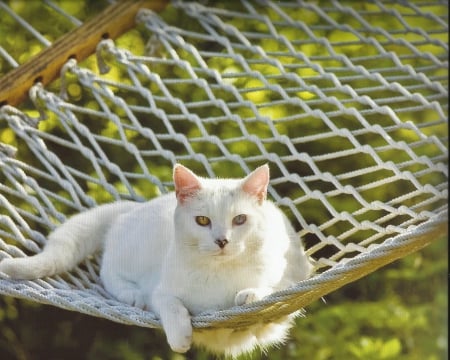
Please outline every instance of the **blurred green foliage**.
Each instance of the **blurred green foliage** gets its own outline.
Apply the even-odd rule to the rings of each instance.
[[[323,360],[359,359],[442,360],[448,354],[447,329],[447,239],[439,239],[436,243],[326,297],[326,303],[318,302],[307,308],[307,318],[299,318],[287,344],[264,354],[254,353],[252,359],[300,359]],[[254,109],[273,120],[273,128],[281,135],[311,137],[330,130],[312,114],[293,104],[280,103],[280,93],[266,85],[281,85],[288,94],[305,102],[311,109],[330,113],[337,108],[334,103],[321,101],[320,93],[340,100],[343,106],[364,111],[371,105],[354,101],[350,95],[336,91],[331,80],[319,76],[320,69],[336,73],[342,82],[358,90],[378,85],[374,80],[347,73],[340,58],[329,56],[329,48],[310,38],[310,34],[298,28],[284,27],[277,29],[306,60],[290,56],[283,42],[273,38],[266,23],[237,16],[229,19],[229,24],[250,36],[255,31],[266,35],[252,37],[252,43],[258,45],[286,68],[301,77],[307,88],[299,91],[298,84],[280,78],[280,68],[264,61],[256,54],[241,49],[239,55],[248,60],[249,73],[244,74],[243,64],[227,55],[221,45],[193,37],[190,42],[198,48],[216,52],[214,56],[204,56],[208,67],[215,70],[238,90],[245,103],[238,102],[233,93],[211,87],[213,94],[230,105],[236,115],[248,121],[247,132],[264,140],[264,151],[286,157],[286,169],[303,177],[314,175],[308,164],[289,160],[290,150],[280,142],[273,141],[273,129],[263,122],[256,121]],[[196,348],[185,355],[174,354],[170,350],[161,331],[127,326],[13,298],[0,297],[0,359],[92,359],[157,360],[214,359]],[[176,132],[186,134],[194,151],[221,159],[222,149],[202,139],[202,134],[219,134],[229,152],[247,159],[261,152],[255,143],[242,136],[242,129],[230,119],[217,121],[224,114],[217,106],[190,107],[190,111],[207,120],[200,127],[175,120],[171,124]],[[362,43],[354,33],[322,24],[318,13],[307,9],[292,9],[289,16],[304,21],[317,39],[325,37],[332,43],[334,52],[353,59],[354,64],[369,68],[388,69],[395,62],[388,57],[372,59],[378,50],[372,43]],[[364,2],[352,2],[355,11],[363,11],[373,27],[388,28],[393,37],[408,40],[418,49],[438,57],[446,55],[436,41],[448,43],[448,34],[433,30],[438,26],[427,17],[408,14],[409,27],[428,29],[434,42],[430,42],[419,32],[404,32],[404,26],[395,16],[395,10],[405,12],[405,6],[393,4],[390,16],[378,17],[378,5]],[[42,21],[48,17],[59,17],[36,1],[8,1],[10,6],[52,41],[73,27],[67,20]],[[7,15],[0,23],[0,43],[21,65],[44,47],[34,39],[26,37]],[[431,80],[444,81],[448,72],[430,66],[430,56],[417,57],[403,41],[390,41],[382,31],[372,35],[390,51],[402,57],[403,64],[422,69]],[[113,83],[108,87],[130,105],[148,106],[145,100],[114,83],[128,85],[132,83],[125,66],[117,64],[102,78]],[[330,133],[329,138],[296,145],[296,150],[313,156],[347,150],[353,146],[348,139]],[[335,176],[374,165],[373,157],[358,154],[355,158],[349,156],[344,164],[334,158],[316,162],[319,169]],[[207,100],[208,95],[198,82],[165,82],[170,93],[188,103]],[[119,140],[121,135],[114,122],[80,113],[78,118],[95,134]],[[99,103],[69,73],[67,90],[70,102],[94,110],[99,109]],[[106,1],[56,1],[66,11],[82,20],[101,10]],[[319,201],[310,199],[298,204],[308,224],[324,224],[331,216]],[[140,26],[116,40],[116,44],[138,55],[144,54],[146,31]],[[389,201],[402,192],[411,192],[406,182],[398,181],[395,186],[371,189],[363,194],[367,201]],[[143,171],[123,149],[105,145],[104,150],[123,171],[138,173]],[[422,125],[436,120],[433,112],[416,110],[414,100],[406,101],[399,117]],[[151,70],[165,79],[190,79],[185,67],[155,62]],[[391,149],[378,151],[381,160],[404,164],[402,169],[418,173],[422,168],[420,164],[408,164],[408,154]],[[164,19],[184,29],[203,31],[199,25],[170,7],[163,15]],[[170,182],[171,170],[168,160],[152,157],[147,164],[153,174],[164,182]],[[154,83],[142,78],[142,84],[151,90],[159,109],[174,113],[180,110],[164,99],[164,91]],[[24,160],[32,163],[33,159],[12,130],[0,125],[0,141],[18,147]],[[328,200],[338,212],[355,212],[361,205],[353,197],[341,194]],[[114,200],[113,195],[95,182],[87,181],[81,185],[86,193],[100,203]],[[88,161],[64,149],[63,157],[66,163],[93,176],[95,172]],[[133,181],[133,192],[148,199],[158,194],[160,189],[144,179]],[[56,114],[49,113],[49,118],[39,123],[39,131],[66,136]],[[390,175],[386,169],[375,173],[341,180],[344,185],[358,186]],[[356,140],[382,150],[387,141],[377,134],[360,132]],[[213,165],[214,171],[221,176],[240,176],[242,169],[220,160]],[[407,127],[390,132],[393,139],[413,144],[419,140],[416,133]],[[355,17],[345,18],[342,12],[327,11],[327,17],[355,28],[364,28]],[[285,184],[275,184],[277,192],[292,199],[302,199],[304,191]],[[355,131],[361,124],[357,118],[342,115],[334,121],[337,127]],[[130,128],[124,136],[140,149],[152,150],[148,142]],[[155,132],[166,131],[165,126],[156,116],[146,114],[138,119],[144,125],[150,124]],[[369,123],[389,127],[391,118],[369,113],[366,118]],[[105,179],[122,193],[128,192],[118,177],[104,170]],[[348,230],[349,224],[342,222],[325,230],[326,235],[337,236]],[[180,49],[177,56],[195,68],[199,62],[192,53]],[[438,156],[436,148],[430,145],[414,149],[418,156]],[[374,98],[387,99],[398,94],[388,88],[370,92]],[[124,122],[128,121],[124,110],[108,101],[107,106]],[[325,192],[330,185],[318,180],[307,182],[311,189]],[[274,23],[283,19],[273,8],[260,9]],[[422,10],[437,14],[448,11],[445,6],[426,6],[421,4]],[[443,181],[424,172],[419,182],[432,185]],[[166,148],[179,155],[187,150],[174,142],[165,142]],[[93,56],[84,61],[83,66],[98,74],[96,61]],[[366,212],[360,220],[374,220],[381,216],[378,212]],[[443,124],[438,123],[429,130],[436,134],[448,131]],[[0,74],[7,72],[11,66],[0,59]],[[210,1],[215,6],[229,9],[230,2]],[[232,2],[235,12],[246,10],[238,2]],[[399,82],[408,87],[409,81],[399,72]],[[426,97],[428,89],[417,87],[416,92]],[[362,230],[358,236],[363,239],[374,234]],[[273,179],[281,175],[280,169],[273,168]],[[57,81],[49,88],[57,91],[61,81]],[[37,110],[25,109],[30,115],[37,116]],[[281,121],[288,116],[294,117],[296,121]],[[263,74],[266,83],[254,74]],[[68,213],[62,204],[57,210]],[[321,1],[324,7],[330,6],[328,1]],[[192,168],[202,167],[193,161]],[[62,149],[53,144],[56,153]],[[435,98],[442,103],[448,99]]]
[[[6,5],[17,15],[27,22],[43,36],[49,43],[53,42],[66,33],[77,26],[65,17],[49,6],[42,6],[42,1],[11,0],[13,1],[5,1]],[[5,11],[0,11],[1,20],[0,25],[0,46],[15,59],[18,64],[22,64],[28,61],[47,46],[41,41],[40,41],[29,32],[25,31],[23,27],[15,18]],[[86,20],[103,9],[107,4],[107,0],[85,1],[60,0],[54,1],[61,10],[82,22]],[[13,67],[0,56],[0,74],[4,74]]]

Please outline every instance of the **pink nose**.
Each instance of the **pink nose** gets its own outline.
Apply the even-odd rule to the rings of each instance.
[[[228,241],[227,239],[218,239],[214,241],[216,242],[215,243],[222,249],[227,245]]]

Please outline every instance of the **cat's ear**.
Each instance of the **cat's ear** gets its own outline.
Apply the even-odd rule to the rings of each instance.
[[[261,166],[256,169],[245,178],[244,178],[242,186],[242,190],[248,194],[256,197],[259,203],[261,203],[266,199],[268,186],[270,177],[269,171],[269,167],[266,163],[265,165]]]
[[[175,189],[177,199],[180,203],[184,203],[185,200],[192,196],[201,189],[201,184],[199,179],[192,171],[180,164],[176,164],[174,167],[173,174]]]

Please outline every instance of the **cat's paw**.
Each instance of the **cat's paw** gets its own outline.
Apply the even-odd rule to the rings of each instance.
[[[271,289],[267,288],[250,288],[239,291],[235,297],[235,305],[239,306],[242,305],[251,303],[260,300],[264,297],[268,295],[272,292]]]
[[[235,305],[239,305],[238,306],[251,303],[255,301],[259,300],[255,291],[254,290],[256,289],[245,289],[238,292],[235,298]]]
[[[179,322],[175,326],[170,328],[171,329],[166,329],[167,340],[172,350],[179,353],[183,353],[187,352],[190,348],[192,343],[193,333],[192,326],[189,319],[184,320],[180,316]]]
[[[147,304],[146,299],[146,298],[142,292],[136,289],[122,289],[119,294],[117,294],[116,298],[122,302],[123,302],[136,307],[143,309],[145,309]]]
[[[192,341],[192,334],[187,334],[183,335],[170,338],[168,338],[168,342],[171,348],[174,352],[183,353],[187,352],[190,349]]]
[[[191,317],[188,310],[178,298],[171,295],[162,295],[155,293],[153,299],[153,308],[156,313],[159,313],[162,325],[166,335],[167,341],[173,351],[180,353],[184,353],[190,349],[192,342],[193,334],[193,330],[191,322]]]

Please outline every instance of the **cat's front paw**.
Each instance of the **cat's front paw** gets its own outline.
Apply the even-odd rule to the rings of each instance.
[[[180,317],[178,322],[168,329],[165,329],[168,342],[172,350],[179,353],[183,353],[187,352],[190,348],[192,343],[193,331],[192,326],[189,319]]]
[[[187,352],[190,349],[192,341],[192,334],[186,334],[180,336],[169,338],[168,336],[168,342],[171,348],[174,352],[183,353]]]
[[[235,305],[239,306],[242,305],[251,303],[260,300],[264,297],[268,295],[272,292],[271,289],[267,288],[250,288],[239,291],[235,297]]]
[[[127,288],[129,289],[123,289],[116,295],[117,299],[123,302],[128,304],[139,308],[144,309],[147,307],[146,297],[145,296],[142,292],[137,289],[131,289]]]

